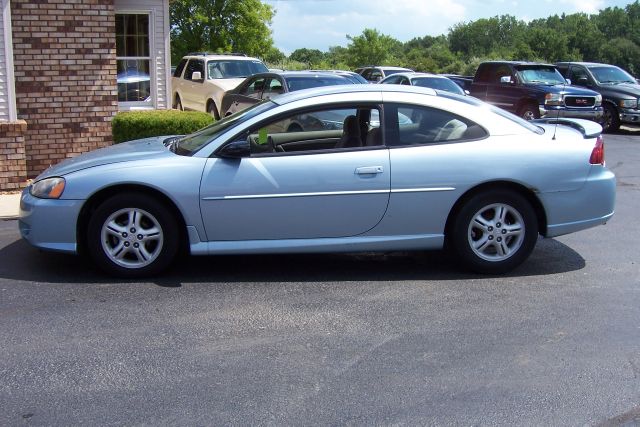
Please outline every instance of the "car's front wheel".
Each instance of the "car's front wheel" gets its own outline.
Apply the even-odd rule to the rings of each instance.
[[[128,278],[142,277],[156,274],[168,267],[176,256],[179,243],[179,235],[175,218],[163,204],[154,198],[142,193],[115,195],[99,205],[92,215],[88,225],[87,236],[87,246],[89,253],[100,268],[113,275]]]
[[[615,107],[607,103],[604,106],[604,110],[602,123],[603,131],[606,132],[614,132],[618,130],[620,126],[620,119],[617,111]]]
[[[529,202],[519,194],[511,191],[502,190],[477,194],[466,201],[455,217],[450,230],[449,238],[454,254],[464,267],[479,273],[490,274],[506,273],[521,264],[531,253],[537,240],[538,230],[535,213]]]

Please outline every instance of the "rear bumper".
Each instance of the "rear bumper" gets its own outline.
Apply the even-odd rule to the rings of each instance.
[[[594,166],[586,182],[579,190],[566,192],[542,193],[540,199],[547,209],[547,229],[544,237],[554,237],[586,229],[604,224],[613,216],[615,208],[616,186],[615,175],[606,168],[599,166]]]

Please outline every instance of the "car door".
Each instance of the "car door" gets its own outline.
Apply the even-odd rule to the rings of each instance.
[[[503,64],[495,67],[491,75],[489,84],[487,85],[486,100],[488,102],[499,107],[515,113],[517,103],[521,96],[521,90],[517,84],[517,78],[510,66]],[[510,77],[510,83],[503,82],[500,80],[504,77]]]
[[[205,76],[204,61],[200,59],[191,59],[187,64],[184,74],[184,78],[181,84],[182,102],[185,108],[194,110],[205,111],[206,106],[204,105],[203,94],[203,88]],[[195,80],[193,75],[196,71],[200,73],[200,78]]]
[[[360,134],[361,146],[339,148],[344,130],[331,128],[292,132],[281,131],[285,126],[278,122],[262,124],[239,135],[240,140],[248,137],[252,146],[252,156],[239,159],[212,158],[207,161],[201,184],[201,211],[209,241],[334,238],[354,236],[364,233],[376,226],[385,214],[389,197],[390,181],[389,155],[387,148],[366,146],[366,135]],[[370,110],[340,107],[340,111],[330,111],[336,116],[357,116],[363,129],[369,128]],[[307,117],[328,111],[305,111]],[[283,117],[278,121],[291,122],[292,117]]]
[[[263,76],[250,78],[234,96],[233,102],[231,104],[229,111],[233,113],[243,110],[260,101],[266,82],[268,78]]]
[[[417,235],[421,234],[442,235],[446,220],[453,205],[475,179],[481,182],[483,171],[474,170],[474,153],[465,142],[483,139],[488,136],[487,131],[477,124],[452,112],[424,106],[390,102],[385,104],[384,113],[386,127],[385,140],[390,149],[390,161],[393,166],[391,177],[391,193],[388,210],[384,218],[394,219],[380,225],[383,230],[397,234]]]

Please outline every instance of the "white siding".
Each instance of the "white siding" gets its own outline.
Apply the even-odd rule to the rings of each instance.
[[[166,109],[171,108],[167,101],[170,94],[170,80],[169,76],[170,60],[169,41],[170,37],[169,18],[169,0],[115,0],[115,13],[150,13],[150,23],[152,35],[150,42],[152,83],[151,88],[156,109]]]
[[[0,121],[12,121],[16,120],[16,114],[13,75],[13,68],[12,47],[11,42],[12,38],[11,33],[10,9],[9,0],[0,0]]]

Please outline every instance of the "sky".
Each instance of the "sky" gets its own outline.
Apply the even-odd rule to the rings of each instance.
[[[287,55],[299,48],[318,49],[325,52],[332,46],[347,46],[349,42],[345,36],[360,36],[365,28],[373,28],[402,42],[427,35],[434,36],[445,34],[457,23],[468,22],[500,15],[510,15],[525,21],[556,15],[581,12],[593,14],[604,8],[617,6],[622,8],[633,1],[629,0],[369,0],[262,0],[277,10],[271,26],[275,46]]]

